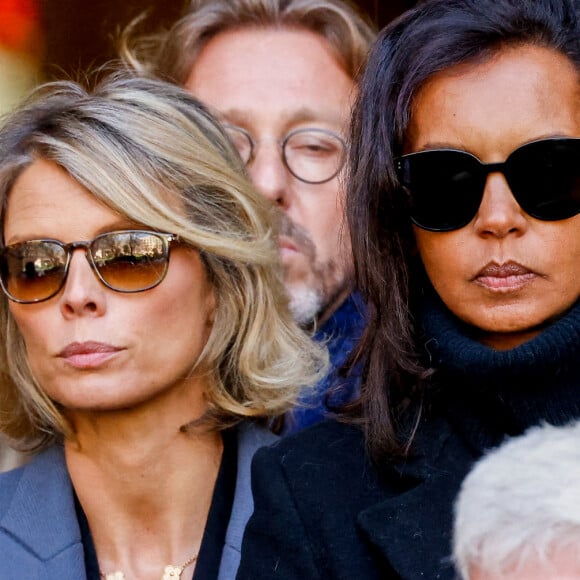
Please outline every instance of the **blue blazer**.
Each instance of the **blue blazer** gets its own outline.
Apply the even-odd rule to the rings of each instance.
[[[0,580],[86,580],[83,546],[75,510],[72,484],[67,470],[62,447],[55,445],[38,455],[28,464],[20,468],[0,475]],[[239,563],[242,538],[245,526],[253,510],[250,477],[250,464],[255,451],[260,447],[274,442],[276,437],[266,430],[246,422],[238,427],[238,469],[233,506],[220,565],[218,580],[234,580]]]

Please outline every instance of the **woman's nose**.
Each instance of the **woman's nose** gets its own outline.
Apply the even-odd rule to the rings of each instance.
[[[92,315],[98,315],[104,313],[106,289],[97,276],[89,262],[84,248],[80,248],[73,251],[69,265],[67,277],[60,298],[61,310],[65,316]]]
[[[488,176],[481,204],[475,218],[475,225],[479,235],[490,236],[501,238],[511,234],[520,235],[527,229],[528,221],[528,216],[519,205],[512,192],[504,175],[495,171]]]

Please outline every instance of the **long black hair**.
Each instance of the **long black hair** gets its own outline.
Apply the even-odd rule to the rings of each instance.
[[[412,271],[414,244],[406,199],[396,179],[393,159],[401,154],[415,96],[420,88],[436,73],[464,63],[484,62],[505,47],[528,44],[550,48],[566,56],[580,69],[580,0],[427,0],[401,16],[382,31],[372,50],[353,112],[346,209],[351,236],[357,284],[368,307],[368,326],[354,357],[364,361],[363,384],[360,401],[355,405],[354,413],[363,423],[369,449],[374,460],[383,460],[406,454],[411,438],[410,431],[402,429],[402,418],[412,408],[418,422],[428,372],[420,363],[412,319],[414,292],[421,292],[423,281]]]

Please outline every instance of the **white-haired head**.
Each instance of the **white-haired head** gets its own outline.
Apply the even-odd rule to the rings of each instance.
[[[475,466],[464,481],[456,503],[453,545],[453,558],[461,577],[466,580],[532,578],[580,578],[580,422],[561,427],[556,427],[546,424],[528,430],[524,435],[510,439],[502,445],[486,454]]]

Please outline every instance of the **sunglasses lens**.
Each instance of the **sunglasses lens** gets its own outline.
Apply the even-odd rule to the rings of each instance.
[[[477,159],[465,152],[448,150],[432,150],[411,154],[400,158],[398,168],[400,181],[410,194],[411,212],[411,220],[421,228],[434,231],[449,231],[463,227],[473,219],[481,202],[485,178]]]
[[[29,303],[47,299],[56,294],[62,287],[66,272],[67,256],[65,249],[56,243],[47,241],[31,241],[11,246],[5,249],[0,259],[0,280],[3,288],[7,295],[18,302]]]
[[[570,218],[580,212],[580,139],[549,139],[524,145],[512,153],[506,165],[506,175],[511,188],[521,207],[530,215],[541,220],[552,221]]]
[[[90,249],[92,260],[102,280],[112,289],[123,292],[139,292],[154,287],[162,281],[166,273],[168,264],[168,245],[164,238],[152,232],[138,231],[128,231],[105,234],[96,238],[92,243]]]

